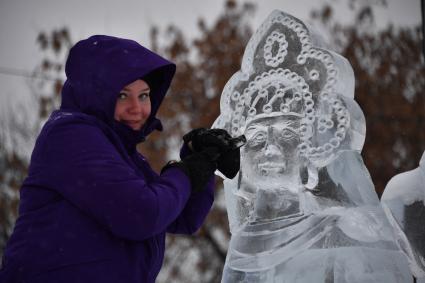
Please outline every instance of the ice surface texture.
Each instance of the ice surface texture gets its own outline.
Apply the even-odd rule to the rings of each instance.
[[[244,133],[248,142],[241,150],[241,170],[236,178],[224,182],[230,227],[232,234],[222,278],[222,282],[316,282],[408,282],[411,278],[406,260],[396,244],[390,227],[374,190],[373,184],[360,155],[365,136],[365,124],[364,115],[354,99],[354,76],[351,66],[346,59],[335,53],[321,48],[319,35],[313,33],[299,20],[280,11],[274,11],[254,34],[247,45],[242,62],[241,70],[234,74],[225,86],[221,98],[221,113],[213,127],[227,129],[234,137]]]
[[[398,238],[398,242],[401,248],[407,255],[412,272],[417,278],[422,278],[425,282],[425,151],[420,161],[419,167],[413,170],[396,175],[390,180],[385,189],[381,199],[382,204]]]

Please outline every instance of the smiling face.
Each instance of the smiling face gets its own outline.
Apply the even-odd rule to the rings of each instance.
[[[134,130],[140,130],[146,121],[149,117],[151,112],[150,89],[148,85],[145,81],[139,79],[125,86],[120,92],[118,96],[116,105],[115,110],[114,118],[118,121],[127,125]]]
[[[300,118],[291,116],[281,115],[274,117],[267,117],[256,119],[248,124],[245,133],[247,140],[247,144],[242,148],[241,155],[241,170],[246,183],[250,185],[251,189],[260,188],[266,189],[269,188],[283,187],[295,190],[300,181],[299,173],[300,163],[297,148],[300,143],[299,129],[300,125]]]

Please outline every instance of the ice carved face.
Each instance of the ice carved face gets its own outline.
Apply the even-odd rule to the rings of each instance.
[[[242,149],[241,154],[241,170],[244,182],[247,185],[245,189],[252,192],[259,188],[264,189],[268,188],[273,189],[279,188],[292,190],[296,190],[297,186],[300,182],[299,172],[300,168],[300,160],[298,154],[298,147],[301,141],[299,131],[301,118],[295,116],[287,115],[280,115],[278,116],[263,117],[251,121],[247,126],[245,132],[247,143]]]

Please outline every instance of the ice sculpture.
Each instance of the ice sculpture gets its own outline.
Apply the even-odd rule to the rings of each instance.
[[[421,278],[421,282],[425,282],[425,151],[420,161],[419,167],[413,170],[399,174],[392,178],[387,185],[381,199],[384,209],[396,233],[400,247],[408,257],[412,272],[417,279]]]
[[[247,45],[242,62],[241,70],[234,74],[224,88],[221,98],[221,114],[214,123],[214,127],[227,129],[234,137],[244,133],[248,142],[241,150],[241,170],[236,178],[224,181],[226,203],[232,235],[223,272],[222,282],[301,282],[305,283],[336,282],[412,282],[406,259],[396,244],[389,224],[381,207],[368,172],[364,165],[360,153],[365,139],[365,120],[361,110],[354,100],[354,74],[347,60],[331,51],[320,48],[320,37],[312,32],[299,20],[280,11],[274,11],[254,34]]]

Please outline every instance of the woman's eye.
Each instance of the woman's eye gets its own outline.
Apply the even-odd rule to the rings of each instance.
[[[118,99],[122,100],[126,98],[127,96],[128,95],[124,93],[120,93],[118,97]]]
[[[139,96],[139,100],[143,101],[149,98],[149,94],[148,93],[144,93]]]

